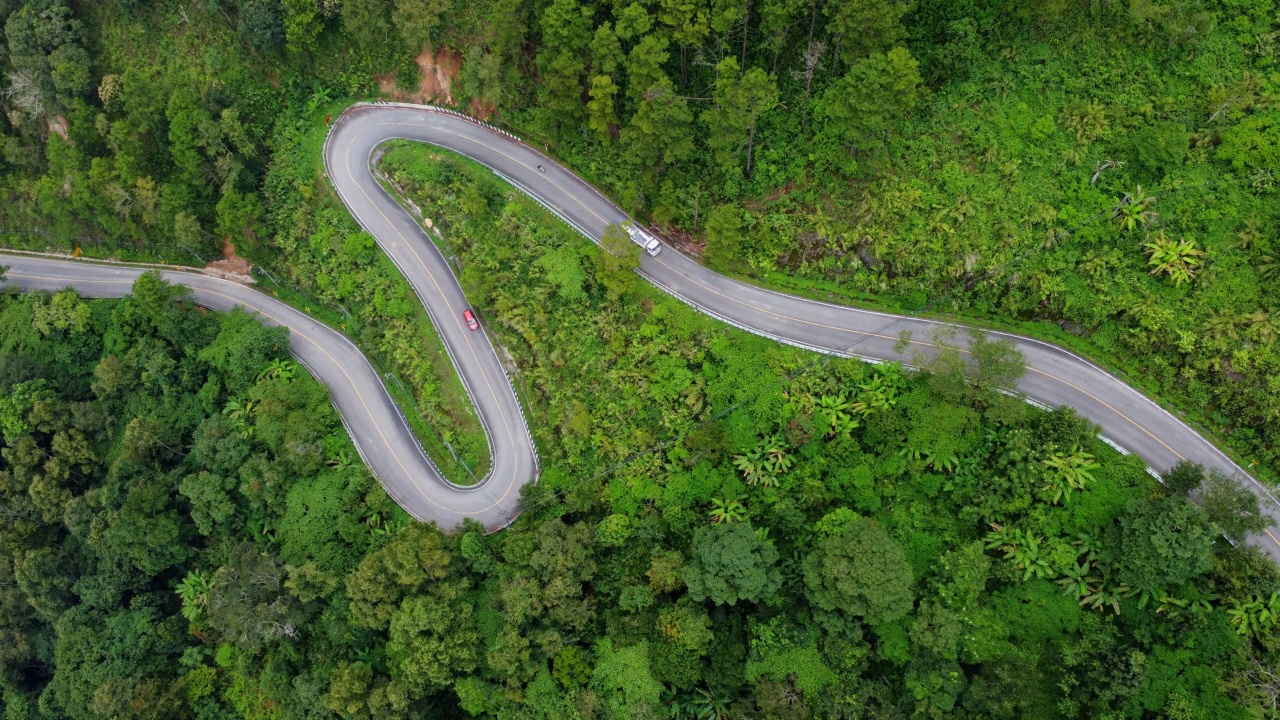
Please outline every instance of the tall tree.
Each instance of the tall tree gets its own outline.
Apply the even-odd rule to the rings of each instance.
[[[611,141],[617,131],[618,121],[616,106],[616,97],[618,93],[618,87],[610,75],[598,75],[593,78],[589,92],[590,99],[587,105],[588,118],[587,123],[589,128],[597,133],[601,141],[607,143]]]
[[[824,5],[824,13],[828,19],[827,28],[841,58],[846,65],[852,65],[859,60],[894,47],[907,35],[901,23],[902,18],[913,6],[912,0],[833,0]]]
[[[610,23],[605,22],[596,29],[591,42],[592,72],[598,75],[613,75],[622,65],[625,59],[618,36],[614,31]]]
[[[433,37],[442,23],[442,15],[449,9],[445,0],[395,0],[392,16],[392,20],[406,47],[411,52],[418,52],[433,45]]]
[[[727,170],[737,170],[737,154],[746,148],[745,173],[750,176],[757,123],[762,115],[775,107],[779,99],[776,82],[761,69],[755,67],[742,74],[738,62],[732,57],[726,57],[717,67],[717,78],[713,94],[714,106],[703,113],[701,118],[709,127],[708,141],[716,153],[718,162]]]
[[[911,611],[913,572],[901,547],[876,521],[855,516],[838,525],[819,541],[815,548],[804,560],[804,579],[809,600],[817,607],[830,612],[840,611],[863,619],[872,626],[894,622]]]
[[[741,245],[741,237],[745,224],[742,212],[732,205],[720,205],[707,214],[706,227],[707,247],[704,255],[711,264],[718,266],[722,266],[732,261],[736,256]]]
[[[636,167],[657,169],[663,164],[669,164],[686,157],[694,150],[691,134],[692,114],[685,99],[679,96],[671,80],[663,76],[645,91],[637,109],[626,128],[622,132],[622,138],[627,145],[630,158]]]
[[[628,56],[626,65],[627,75],[627,97],[634,103],[640,103],[645,97],[646,92],[652,87],[662,82],[666,77],[662,67],[669,57],[667,50],[668,42],[657,34],[646,36],[632,48]]]
[[[847,143],[866,146],[875,144],[879,136],[916,107],[922,98],[921,78],[918,71],[918,63],[905,48],[896,48],[885,54],[876,54],[859,61],[837,82],[826,91],[821,100],[821,109],[828,121],[828,127]]]
[[[391,32],[391,28],[387,10],[387,4],[382,0],[341,0],[341,21],[344,32],[355,41],[364,50],[371,51],[386,42]]]
[[[759,602],[773,595],[781,585],[781,577],[776,563],[779,556],[772,542],[761,537],[749,522],[717,524],[699,531],[694,538],[690,561],[683,573],[690,597],[699,601],[709,599],[720,605],[733,605],[740,601],[751,603]]]

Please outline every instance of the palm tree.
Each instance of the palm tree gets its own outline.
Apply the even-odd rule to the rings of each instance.
[[[759,445],[747,453],[734,456],[734,463],[750,485],[759,484],[769,488],[775,484],[779,475],[784,474],[792,468],[793,462],[786,452],[784,443],[778,435],[774,434],[767,438]]]
[[[1151,274],[1165,274],[1178,286],[1191,282],[1194,278],[1197,270],[1203,262],[1201,258],[1206,254],[1197,247],[1195,241],[1188,237],[1177,240],[1168,237],[1162,229],[1149,236],[1143,247],[1149,256],[1149,265],[1153,267]]]
[[[1025,582],[1033,577],[1052,578],[1057,574],[1050,565],[1046,557],[1041,557],[1041,538],[1017,528],[1007,528],[991,522],[992,531],[986,536],[986,548],[1003,550],[1005,559],[1012,560],[1016,568],[1024,572],[1023,578]]]
[[[1100,540],[1096,535],[1086,532],[1081,532],[1076,535],[1076,539],[1071,543],[1077,548],[1077,557],[1083,557],[1085,561],[1091,563],[1095,560],[1102,548]]]
[[[739,522],[745,520],[747,516],[746,508],[741,501],[746,497],[741,495],[731,498],[718,498],[712,500],[713,509],[708,513],[713,523],[718,524],[725,522]]]
[[[1079,141],[1090,141],[1105,133],[1109,125],[1104,108],[1095,100],[1075,100],[1062,110],[1061,119],[1067,128],[1074,131]]]
[[[250,423],[255,413],[257,403],[251,400],[243,401],[236,398],[230,398],[224,407],[223,414],[233,420],[237,429],[243,437],[247,438],[253,435],[253,427]]]
[[[1261,597],[1255,595],[1243,602],[1234,598],[1229,599],[1232,607],[1226,611],[1231,622],[1240,636],[1252,639],[1258,639],[1275,629],[1280,621],[1280,593],[1273,592],[1270,598],[1264,601]]]
[[[1280,274],[1280,261],[1270,255],[1265,255],[1258,258],[1255,268],[1260,278],[1264,280],[1271,280]]]
[[[1213,612],[1212,601],[1218,598],[1218,594],[1206,591],[1201,591],[1191,586],[1187,586],[1182,591],[1186,596],[1173,595],[1162,591],[1157,598],[1158,606],[1156,612],[1174,620],[1182,619],[1187,616],[1200,616]]]
[[[959,457],[953,452],[949,452],[941,453],[936,450],[932,450],[924,459],[925,463],[934,470],[938,472],[952,472],[959,466]]]
[[[1112,587],[1107,586],[1107,577],[1103,576],[1090,579],[1095,583],[1091,593],[1085,596],[1080,603],[1081,607],[1087,606],[1100,612],[1110,606],[1116,615],[1120,614],[1120,600],[1131,595],[1133,590],[1128,586],[1123,584]]]
[[[764,454],[761,448],[757,447],[747,453],[734,456],[734,464],[742,473],[749,485],[756,485],[762,478],[766,471]]]
[[[1078,562],[1063,572],[1063,577],[1057,581],[1067,592],[1081,602],[1094,592],[1091,574],[1093,567],[1090,562]]]
[[[727,702],[713,694],[709,689],[697,688],[690,704],[695,712],[694,717],[698,720],[726,720],[730,717]]]
[[[1078,271],[1096,280],[1100,277],[1108,274],[1111,268],[1111,259],[1109,255],[1099,253],[1094,250],[1090,250],[1086,254],[1079,262],[1077,266]]]
[[[256,379],[260,381],[267,378],[290,380],[296,376],[297,366],[293,361],[277,359],[271,362],[264,370],[259,373]]]
[[[1117,220],[1122,230],[1127,231],[1132,231],[1155,220],[1158,216],[1151,208],[1155,201],[1154,197],[1145,195],[1139,184],[1134,192],[1126,194],[1113,213],[1112,218]]]
[[[859,386],[858,401],[855,405],[856,411],[864,415],[886,411],[896,405],[898,388],[896,370],[895,375],[877,374],[869,381]],[[887,367],[897,368],[896,364]]]
[[[1269,314],[1262,310],[1258,310],[1244,317],[1248,324],[1247,331],[1249,337],[1259,343],[1266,345],[1272,344],[1280,333],[1280,318],[1273,314]]]
[[[1230,347],[1230,342],[1238,340],[1239,336],[1237,328],[1239,320],[1233,311],[1228,308],[1221,308],[1213,313],[1202,325],[1203,334],[1210,344],[1221,352],[1225,352]]]
[[[1254,242],[1260,240],[1263,236],[1263,229],[1261,220],[1256,213],[1246,219],[1244,226],[1238,234],[1238,240],[1230,246],[1233,249],[1248,250]]]
[[[840,435],[847,435],[858,426],[858,422],[850,415],[854,407],[842,393],[834,395],[822,395],[819,401],[818,413],[823,419],[823,425],[827,428],[826,437],[834,437]]]
[[[209,592],[211,588],[211,582],[205,574],[198,570],[191,570],[186,576],[176,587],[175,592],[180,596],[183,605],[181,612],[184,618],[196,626],[203,620]]]
[[[1069,501],[1071,493],[1082,490],[1093,481],[1092,471],[1101,467],[1090,453],[1082,450],[1077,443],[1067,455],[1056,451],[1040,461],[1047,483],[1043,490],[1051,495],[1051,502]]]

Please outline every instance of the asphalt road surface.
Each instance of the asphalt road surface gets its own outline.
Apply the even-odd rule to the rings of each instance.
[[[170,272],[169,279],[192,286],[198,303],[221,311],[240,304],[291,330],[291,351],[327,385],[364,459],[392,496],[413,515],[450,529],[469,516],[493,530],[508,523],[518,511],[518,488],[537,478],[537,457],[514,391],[484,330],[470,332],[461,317],[468,304],[445,258],[418,224],[379,184],[370,164],[379,145],[395,138],[419,141],[454,151],[483,164],[597,243],[608,226],[622,223],[628,216],[571,172],[508,134],[456,113],[422,106],[362,103],[339,116],[324,145],[324,159],[329,178],[350,211],[404,273],[425,306],[448,349],[488,435],[493,470],[478,486],[466,488],[448,483],[423,453],[367,360],[341,335],[300,313],[249,288],[202,275]],[[831,354],[911,364],[936,351],[935,337],[952,335],[950,342],[964,349],[967,335],[944,323],[844,307],[776,293],[718,275],[667,245],[658,256],[643,255],[639,272],[653,284],[699,310],[745,330],[789,344]],[[1069,406],[1098,425],[1102,437],[1123,452],[1138,454],[1155,472],[1163,472],[1184,458],[1235,476],[1260,496],[1264,510],[1280,520],[1280,505],[1267,490],[1193,429],[1111,374],[1084,359],[1048,343],[993,331],[987,335],[1011,340],[1027,359],[1027,372],[1016,389],[1029,400],[1046,407]],[[30,289],[55,289],[72,284],[87,296],[123,296],[140,270],[0,254],[0,264],[11,264],[8,282]],[[1247,539],[1280,562],[1280,542],[1271,531]]]
[[[518,512],[519,487],[537,477],[536,457],[517,406],[509,422],[511,439],[498,419],[496,430],[494,415],[483,415],[496,458],[486,482],[472,488],[449,484],[421,448],[370,362],[346,337],[304,313],[246,285],[193,272],[170,270],[161,273],[171,282],[191,287],[195,303],[222,312],[238,306],[259,314],[264,323],[286,327],[290,332],[290,352],[329,388],[331,397],[364,461],[394,499],[413,516],[452,529],[469,516],[493,530],[507,525]],[[87,297],[113,298],[125,296],[144,268],[0,253],[0,266],[9,266],[3,285],[26,289],[54,291],[71,286]],[[466,363],[485,352],[494,353],[482,328],[452,351]],[[509,393],[511,389],[499,365],[494,376],[481,380],[481,392],[490,378]],[[482,393],[476,406],[488,413],[495,412]]]

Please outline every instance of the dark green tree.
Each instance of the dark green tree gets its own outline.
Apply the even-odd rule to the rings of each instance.
[[[239,30],[257,49],[264,53],[271,54],[279,53],[284,47],[285,37],[285,27],[282,17],[282,9],[280,0],[248,0],[240,7],[239,20]]]
[[[881,53],[896,46],[906,35],[906,30],[901,23],[901,19],[915,4],[910,0],[833,0],[823,4],[823,11],[828,20],[828,30],[835,41],[836,51],[845,64],[850,65],[875,53]]]
[[[1187,460],[1180,460],[1176,465],[1162,475],[1166,491],[1173,495],[1187,497],[1200,488],[1205,479],[1205,471],[1203,466]]]
[[[1198,497],[1208,519],[1234,540],[1243,542],[1250,534],[1260,534],[1275,523],[1262,512],[1258,495],[1241,481],[1216,469],[1211,471],[1203,488]]]
[[[813,605],[826,611],[841,612],[863,619],[872,626],[891,623],[911,612],[913,599],[913,572],[900,545],[874,520],[856,517],[817,542],[816,548],[804,559],[804,578],[808,598]]]
[[[286,589],[287,573],[283,562],[251,545],[243,544],[236,548],[228,562],[213,577],[207,603],[208,622],[230,642],[253,652],[272,640],[298,641],[305,618],[301,605]]]
[[[776,564],[779,556],[772,542],[756,531],[749,522],[718,524],[698,531],[694,538],[690,559],[684,571],[684,578],[690,597],[696,600],[708,599],[719,605],[733,605],[740,601],[754,603],[770,598],[781,586],[781,576]]]
[[[713,107],[703,112],[701,118],[709,130],[708,142],[716,153],[717,160],[723,168],[735,170],[739,167],[738,155],[745,150],[745,173],[750,176],[755,141],[756,127],[761,117],[777,105],[779,97],[775,81],[760,68],[751,68],[744,73],[734,57],[726,57],[717,67],[717,77],[713,94]]]
[[[442,23],[443,16],[450,8],[444,0],[395,0],[392,12],[392,20],[407,50],[417,53],[433,45],[433,40]]]
[[[679,95],[669,77],[661,76],[656,82],[642,91],[639,104],[629,123],[622,131],[622,138],[626,145],[630,162],[636,167],[648,170],[657,168],[664,164],[671,164],[690,155],[694,149],[691,133],[692,114],[685,99]]]
[[[1173,496],[1156,500],[1139,499],[1131,501],[1104,543],[1103,559],[1116,570],[1114,575],[1119,582],[1147,592],[1172,591],[1207,570],[1216,533],[1205,511],[1185,498]]]
[[[895,122],[910,113],[921,100],[923,92],[917,62],[905,48],[896,48],[886,53],[877,53],[858,61],[842,78],[828,89],[821,99],[821,111],[827,118],[829,128],[844,142],[855,147],[874,147]]]

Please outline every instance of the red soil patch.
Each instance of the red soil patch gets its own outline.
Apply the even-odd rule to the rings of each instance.
[[[476,98],[472,98],[469,104],[468,110],[469,114],[482,120],[487,120],[496,113],[496,107],[492,104],[485,103]]]
[[[434,53],[430,48],[425,48],[415,59],[421,78],[416,91],[406,92],[397,87],[395,73],[385,73],[375,77],[381,94],[397,101],[451,105],[455,103],[451,91],[453,82],[457,79],[462,60],[461,52],[443,47]]]
[[[668,243],[684,253],[698,257],[702,256],[706,248],[705,242],[699,242],[688,232],[682,229],[674,227],[666,227],[659,235]]]
[[[234,246],[228,237],[224,242],[222,259],[210,262],[205,266],[205,270],[221,276],[233,276],[228,279],[251,281],[252,264],[247,260],[236,255]]]

